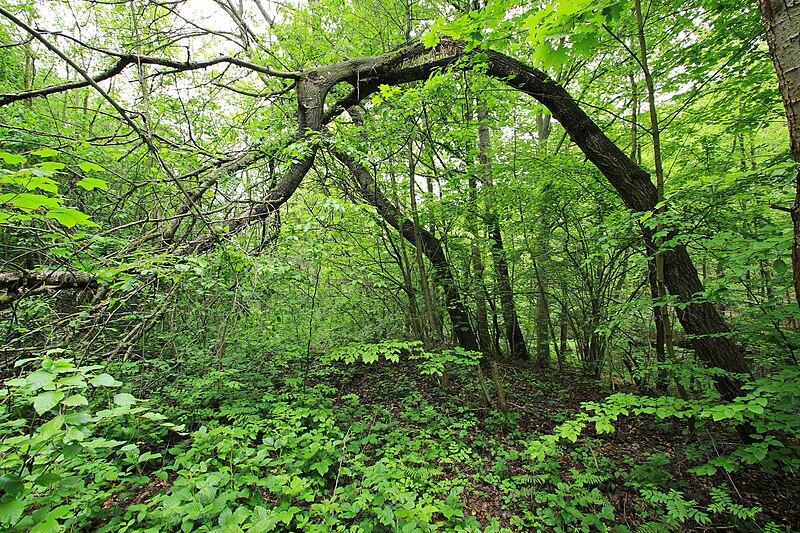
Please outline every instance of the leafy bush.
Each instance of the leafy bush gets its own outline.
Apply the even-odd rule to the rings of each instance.
[[[141,476],[141,465],[160,456],[149,452],[141,453],[136,443],[136,429],[156,426],[176,430],[180,428],[164,421],[165,417],[151,411],[131,394],[117,391],[123,385],[97,365],[76,367],[70,360],[50,358],[56,351],[41,359],[18,361],[17,367],[39,362],[39,368],[20,377],[7,380],[0,396],[0,486],[5,491],[0,501],[0,524],[9,531],[30,530],[35,533],[63,529],[77,529],[107,518],[116,511],[111,502],[125,497],[128,492],[147,479]]]

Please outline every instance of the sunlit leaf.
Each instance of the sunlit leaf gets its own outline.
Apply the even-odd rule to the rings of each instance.
[[[42,162],[35,165],[35,168],[47,171],[56,171],[61,170],[67,166],[63,163],[51,161],[45,161],[47,162]]]
[[[28,159],[24,156],[0,151],[0,158],[6,163],[10,165],[16,165],[25,163]]]
[[[49,197],[43,195],[31,193],[22,193],[18,194],[10,193],[0,195],[0,204],[7,203],[19,209],[29,211],[35,210],[43,207],[58,208],[60,204],[60,199]]]
[[[87,190],[92,190],[96,188],[104,189],[108,189],[108,185],[104,180],[96,178],[86,177],[77,182],[76,185],[83,188]]]
[[[48,211],[46,215],[47,218],[54,219],[67,228],[71,228],[77,225],[92,226],[96,226],[98,225],[90,220],[90,216],[76,209],[65,207],[58,207]]]
[[[93,171],[104,171],[103,167],[95,163],[91,162],[82,162],[77,165],[80,169],[86,172]]]
[[[90,384],[95,387],[118,387],[123,384],[112,377],[112,376],[106,373],[102,373],[90,379]]]
[[[53,157],[58,155],[59,153],[58,151],[51,148],[44,148],[30,152],[31,155],[42,157]]]

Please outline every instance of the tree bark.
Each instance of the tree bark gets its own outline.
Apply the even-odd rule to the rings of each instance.
[[[61,270],[42,270],[0,273],[0,289],[6,289],[6,294],[0,294],[0,311],[10,306],[16,301],[33,291],[39,292],[47,290],[62,290],[66,289],[95,290],[99,284],[95,275],[90,273]]]
[[[540,267],[534,262],[537,279],[536,328],[536,344],[537,348],[536,363],[540,369],[550,368],[550,315],[549,310],[547,277],[540,272]]]
[[[0,273],[0,287],[15,293],[23,288],[28,290],[43,287],[58,289],[91,289],[97,286],[96,277],[92,274],[84,272],[75,272],[63,270],[49,270],[44,269],[32,271]]]
[[[661,153],[661,137],[660,126],[656,106],[656,97],[653,77],[648,62],[647,44],[644,31],[644,20],[642,11],[641,0],[635,0],[634,4],[637,23],[637,32],[640,54],[639,61],[645,81],[651,129],[651,133],[656,181],[657,199],[659,206],[655,213],[662,214],[666,213],[665,196],[665,184],[662,158]],[[671,345],[672,333],[671,324],[669,320],[669,307],[666,301],[666,290],[664,278],[664,257],[661,251],[664,242],[662,237],[655,242],[657,249],[656,255],[648,260],[648,269],[650,273],[651,292],[653,301],[653,311],[656,329],[656,355],[658,362],[662,364],[666,362],[666,345]],[[656,387],[662,393],[666,392],[667,383],[664,369],[662,368],[657,373],[658,377]],[[660,234],[664,229],[663,224],[659,224],[656,230]]]
[[[416,197],[416,163],[411,140],[408,141],[409,198],[414,232],[415,257],[420,279],[420,285],[423,295],[427,319],[426,334],[423,339],[423,343],[426,350],[432,349],[432,342],[440,342],[442,338],[442,328],[435,309],[433,296],[428,279],[428,272],[424,263],[422,240]]]
[[[489,195],[486,208],[485,220],[489,236],[492,242],[491,248],[503,316],[505,333],[510,352],[512,358],[525,360],[529,359],[527,346],[518,319],[509,272],[507,259],[504,248],[499,220],[494,208],[493,193],[492,167],[490,155],[490,136],[487,122],[488,112],[485,101],[481,100],[478,104],[479,161],[481,168],[481,180]]]
[[[489,330],[487,307],[486,303],[488,298],[484,284],[483,279],[484,266],[481,260],[479,247],[473,244],[471,249],[471,253],[473,272],[473,281],[475,284],[475,290],[476,310],[475,314],[477,331],[479,343],[482,352],[492,357],[496,356],[492,339]]]
[[[790,139],[791,153],[795,162],[800,163],[800,0],[759,0],[758,4],[766,32],[766,39],[775,68],[786,114]],[[800,306],[800,168],[795,179],[796,186],[794,204],[789,210],[793,226],[792,267],[795,302]]]

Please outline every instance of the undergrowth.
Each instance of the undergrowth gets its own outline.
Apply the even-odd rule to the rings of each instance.
[[[526,375],[526,383],[538,384],[529,407],[507,418],[483,406],[475,377],[476,358],[459,352],[425,353],[417,343],[392,342],[384,346],[349,346],[298,371],[297,358],[268,366],[259,361],[234,371],[223,358],[218,370],[186,372],[163,379],[145,401],[100,366],[77,366],[68,353],[20,363],[20,377],[5,382],[0,413],[0,487],[0,523],[5,530],[33,532],[79,530],[107,532],[214,531],[465,531],[669,531],[725,525],[744,531],[784,531],[777,518],[741,497],[733,480],[738,471],[758,467],[768,475],[793,478],[797,465],[796,369],[751,383],[746,396],[728,405],[709,397],[689,401],[619,393],[578,406],[562,383]],[[678,472],[663,449],[616,453],[610,439],[629,416],[652,420],[648,424],[692,422],[694,435],[684,434],[683,472]],[[751,443],[713,451],[697,435],[746,421],[759,431]],[[541,410],[553,429],[530,424],[527,412]]]

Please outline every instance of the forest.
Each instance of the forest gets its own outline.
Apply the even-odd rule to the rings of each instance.
[[[800,0],[172,0],[0,0],[0,530],[12,532],[528,532],[797,531],[800,526]]]

